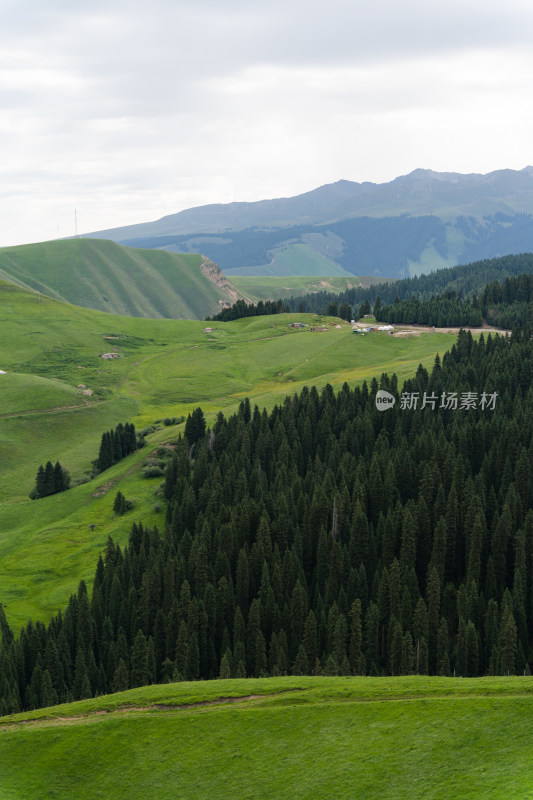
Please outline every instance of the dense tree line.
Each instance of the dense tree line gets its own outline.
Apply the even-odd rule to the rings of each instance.
[[[494,281],[488,284],[480,295],[478,301],[484,317],[492,324],[502,327],[511,329],[519,326],[533,328],[533,275],[523,274],[518,276],[506,278],[503,282]]]
[[[229,321],[247,316],[289,312],[327,314],[349,320],[370,312],[378,300],[378,309],[382,309],[380,317],[381,321],[429,324],[439,327],[464,325],[473,326],[481,325],[480,317],[485,317],[492,324],[511,329],[518,325],[524,325],[533,296],[533,254],[526,253],[485,260],[462,266],[441,269],[430,274],[373,285],[367,288],[356,287],[340,293],[321,292],[275,301],[260,301],[259,305],[247,304],[242,300],[208,320]],[[385,309],[388,316],[382,316]]]
[[[384,322],[432,325],[436,327],[465,326],[479,327],[484,323],[481,311],[471,302],[455,296],[450,293],[446,295],[433,297],[428,300],[421,300],[415,297],[405,300],[397,300],[393,304],[381,306],[379,310],[379,319]]]
[[[134,424],[132,423],[119,423],[113,431],[113,429],[102,434],[100,448],[98,457],[93,463],[94,473],[98,474],[112,466],[131,453],[138,449],[138,442]]]
[[[529,672],[533,633],[533,342],[518,335],[474,339],[464,331],[441,361],[437,355],[431,374],[421,367],[398,396],[396,376],[342,391],[304,389],[267,414],[243,400],[237,414],[227,419],[220,413],[214,426],[192,444],[183,437],[165,475],[166,521],[164,533],[134,524],[125,550],[109,541],[97,565],[91,599],[83,582],[67,607],[48,624],[28,622],[16,640],[0,612],[0,713],[168,680],[295,673],[392,675],[414,673],[470,676]],[[379,387],[398,398],[387,412],[378,411],[374,400]]]
[[[458,297],[455,292],[448,290],[444,295],[432,296],[428,301],[414,297],[401,301],[396,297],[394,303],[382,307],[379,295],[373,308],[380,320],[397,323],[413,323],[434,325],[438,327],[453,326],[481,326],[484,318],[491,324],[508,329],[520,328],[529,331],[533,330],[533,275],[523,274],[500,281],[492,281],[482,291],[467,298]]]
[[[193,447],[198,441],[204,437],[206,430],[206,424],[204,415],[202,409],[199,407],[192,412],[192,413],[188,415],[185,425],[185,431],[184,429],[185,436],[190,446]]]
[[[328,303],[337,303],[339,308],[345,303],[356,311],[366,300],[373,306],[378,295],[384,305],[391,305],[396,300],[408,300],[414,297],[423,300],[430,300],[432,296],[445,294],[451,292],[460,297],[467,297],[480,293],[487,284],[522,274],[533,275],[533,253],[524,253],[479,261],[466,265],[440,269],[428,274],[373,285],[367,288],[355,287],[339,294],[320,292],[308,295],[293,297],[285,301],[291,312],[326,313]]]
[[[248,304],[240,298],[236,303],[211,317],[206,317],[206,320],[226,322],[245,317],[277,314],[289,311],[289,306],[280,299],[276,301],[260,301],[256,304]]]
[[[45,466],[41,465],[37,471],[35,487],[30,494],[30,499],[36,499],[48,496],[67,490],[70,486],[70,476],[67,470],[57,461],[54,466],[51,461],[48,461]]]

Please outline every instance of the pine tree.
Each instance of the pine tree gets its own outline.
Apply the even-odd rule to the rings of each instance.
[[[133,645],[131,655],[131,660],[130,683],[131,688],[144,686],[150,683],[150,672],[148,660],[148,648],[146,638],[142,630],[138,630]]]
[[[126,512],[127,508],[126,500],[123,494],[119,490],[115,497],[113,505],[113,510],[116,515],[122,515]]]
[[[45,471],[43,465],[40,465],[37,472],[36,479],[35,494],[37,498],[46,497]]]
[[[394,620],[391,633],[391,643],[388,660],[389,662],[389,673],[392,675],[397,675],[401,674],[402,662],[403,638],[403,633],[401,624],[396,620]]]
[[[517,633],[516,624],[511,611],[507,611],[502,618],[500,629],[499,643],[500,659],[500,666],[501,674],[506,675],[510,675],[515,674],[515,663],[517,648]]]
[[[64,471],[58,460],[54,466],[53,483],[53,492],[56,493],[64,491],[66,489]]]
[[[127,690],[129,687],[129,680],[128,669],[123,658],[120,658],[119,660],[113,676],[113,692],[119,692]]]
[[[92,696],[91,687],[86,664],[82,649],[78,646],[76,657],[74,671],[74,678],[72,690],[74,700],[79,700],[90,697]]]
[[[48,707],[58,704],[58,695],[52,684],[51,676],[48,669],[45,669],[42,677],[41,688],[41,707]]]
[[[48,496],[54,493],[54,468],[50,460],[46,464],[44,471],[43,488],[41,496]]]
[[[367,674],[372,675],[378,674],[380,661],[378,645],[379,625],[379,615],[377,606],[372,600],[369,604],[365,617],[364,636],[364,655]]]
[[[401,664],[400,671],[402,675],[407,675],[412,674],[414,666],[415,658],[413,646],[413,641],[410,633],[408,630],[403,636],[401,656]]]
[[[200,676],[200,658],[197,633],[194,630],[189,637],[187,648],[186,667],[185,674],[186,680],[198,680]]]
[[[223,656],[220,664],[219,677],[222,679],[229,679],[231,676],[231,670],[230,666],[231,656],[229,649],[228,651],[227,649]]]
[[[352,674],[357,675],[363,674],[362,632],[361,609],[361,602],[358,597],[353,603],[351,609],[351,620],[349,650],[349,663]]]

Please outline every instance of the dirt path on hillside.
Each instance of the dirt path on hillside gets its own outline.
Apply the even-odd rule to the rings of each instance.
[[[306,691],[301,687],[293,688],[273,693],[223,697],[210,700],[179,704],[173,704],[157,703],[146,706],[126,705],[109,710],[104,709],[89,712],[85,714],[61,717],[47,717],[9,722],[0,726],[0,731],[9,731],[22,726],[37,725],[44,727],[71,724],[77,724],[89,721],[95,717],[153,711],[163,712],[167,711],[171,712],[224,705],[274,698],[287,693]]]
[[[447,333],[458,334],[460,330],[482,333],[490,333],[504,335],[510,335],[511,331],[497,328],[485,324],[479,327],[464,326],[454,327],[437,327],[414,324],[406,324],[396,323],[394,329],[396,334],[402,331],[417,333],[428,332]]]
[[[47,408],[43,409],[33,409],[15,412],[4,413],[0,414],[0,418],[12,418],[20,416],[36,414],[46,414],[67,411],[91,407],[98,405],[103,401],[98,401],[94,402],[89,402],[78,404]]]

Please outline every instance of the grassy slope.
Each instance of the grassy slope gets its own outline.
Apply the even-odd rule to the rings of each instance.
[[[256,266],[244,267],[225,267],[225,273],[233,280],[233,276],[305,276],[309,275],[320,276],[342,276],[353,280],[352,275],[340,266],[312,248],[310,245],[301,243],[287,245],[273,249],[269,254],[273,257],[269,263]]]
[[[367,286],[382,282],[384,280],[366,276],[359,277],[319,276],[310,275],[306,276],[236,276],[232,276],[232,283],[242,292],[257,301],[262,300],[283,299],[322,291],[339,293],[356,286]]]
[[[3,719],[0,734],[0,796],[8,800],[31,797],[83,798],[184,798],[281,798],[395,800],[417,798],[487,800],[526,798],[531,794],[531,761],[533,754],[533,701],[531,680],[517,678],[465,679],[389,678],[290,678],[220,681],[151,687]],[[241,701],[189,707],[178,707],[232,697]],[[20,723],[30,718],[41,720],[29,726]]]
[[[231,301],[235,299],[230,292],[217,286],[201,272],[202,256],[195,254],[176,254],[158,250],[143,250],[124,247],[113,242],[91,239],[76,239],[5,248],[0,249],[0,278],[77,305],[123,315],[175,319],[202,318],[219,310],[219,301]]]
[[[120,463],[94,481],[52,497],[33,502],[28,499],[39,464],[59,460],[70,472],[75,482],[87,477],[92,460],[97,456],[102,432],[129,420],[139,429],[159,418],[186,415],[200,404],[211,423],[219,409],[230,415],[246,394],[261,407],[269,408],[305,385],[351,385],[385,371],[404,377],[413,374],[420,362],[429,368],[437,351],[441,353],[452,345],[453,335],[432,334],[404,340],[378,334],[356,339],[348,326],[320,333],[288,329],[289,320],[318,321],[311,315],[285,315],[244,319],[229,323],[216,323],[214,332],[203,334],[203,322],[123,318],[71,306],[0,283],[0,368],[8,372],[0,377],[3,392],[0,405],[0,595],[10,622],[18,627],[31,617],[44,620],[64,604],[80,579],[92,580],[97,556],[110,534],[123,545],[134,518],[149,524],[163,524],[164,514],[155,510],[160,479],[141,478],[142,463],[151,448],[176,438],[184,426],[163,427],[148,438],[148,447]],[[114,518],[111,508],[117,489],[136,502],[135,509],[124,517]],[[105,362],[98,355],[115,349],[121,357]],[[75,387],[81,382],[95,392],[87,399]]]

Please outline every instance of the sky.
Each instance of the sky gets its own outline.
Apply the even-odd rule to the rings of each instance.
[[[382,183],[420,167],[439,171],[485,173],[502,168],[521,169],[533,162],[533,4],[525,0],[403,0],[268,0],[142,0],[94,0],[84,3],[60,0],[0,0],[3,45],[0,51],[0,246],[28,243],[148,221],[198,205],[292,196],[341,179]]]

